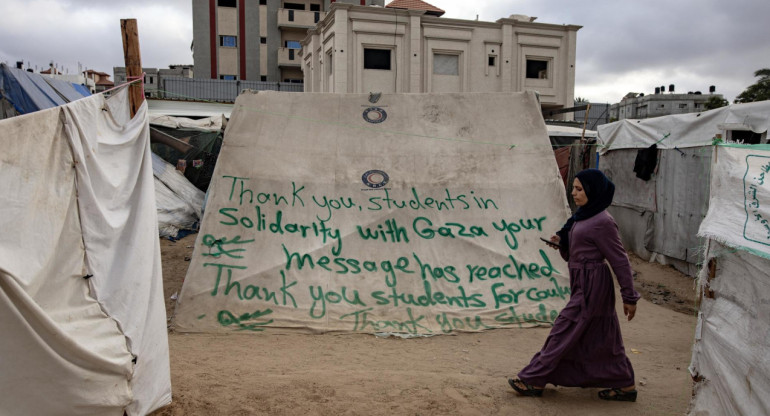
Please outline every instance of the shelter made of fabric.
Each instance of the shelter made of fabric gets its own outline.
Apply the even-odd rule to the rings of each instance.
[[[717,137],[727,138],[729,129],[749,129],[757,133],[766,133],[770,117],[770,101],[739,104],[699,113],[665,116],[642,120],[626,120],[599,126],[599,140],[601,151],[599,166],[616,185],[616,193],[610,210],[618,223],[624,245],[643,259],[670,265],[682,272],[693,277],[697,275],[704,260],[703,251],[704,239],[697,236],[699,227],[709,208],[713,145]],[[639,174],[638,169],[641,156],[649,159],[647,175]]]
[[[237,98],[209,191],[203,222],[175,312],[174,325],[178,331],[251,332],[285,330],[393,333],[416,336],[514,326],[550,325],[569,298],[568,268],[558,254],[542,242],[562,226],[569,213],[563,185],[534,93],[384,94],[374,103],[368,94],[294,94],[248,91]]]
[[[622,120],[598,126],[600,149],[602,155],[611,150],[646,148],[656,143],[659,149],[681,149],[710,145],[718,135],[724,133],[725,127],[736,126],[757,133],[766,132],[770,126],[770,100],[752,103],[736,104],[701,112],[664,116],[638,120],[632,119]]]
[[[144,415],[171,402],[168,346],[146,105],[141,106],[135,117],[130,120],[126,89],[107,99],[100,94],[57,107],[0,121],[0,230],[0,331],[4,334],[0,339],[0,415]]]
[[[4,101],[15,110],[15,114],[0,114],[0,119],[13,115],[29,113],[62,105],[90,95],[87,90],[65,81],[45,77],[39,74],[29,72],[0,63],[0,100]],[[6,109],[3,113],[8,113],[11,109]]]
[[[770,348],[770,248],[770,146],[752,146],[726,145],[716,147],[711,182],[712,186],[708,213],[700,228],[699,235],[706,239],[706,260],[699,276],[700,307],[690,370],[696,381],[691,415],[770,415],[770,363],[767,352]]]

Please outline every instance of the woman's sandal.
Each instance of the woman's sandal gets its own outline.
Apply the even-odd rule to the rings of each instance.
[[[637,390],[625,391],[619,388],[613,388],[600,391],[598,393],[599,398],[603,400],[614,401],[620,401],[635,402],[637,398]]]
[[[536,388],[529,384],[519,379],[508,379],[509,385],[518,393],[523,396],[540,397],[543,395],[544,388]],[[517,383],[525,387],[526,388],[522,388],[517,385]]]

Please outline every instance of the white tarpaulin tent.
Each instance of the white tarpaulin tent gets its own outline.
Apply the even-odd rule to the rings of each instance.
[[[430,334],[552,322],[569,297],[568,269],[557,253],[538,240],[552,235],[569,216],[564,190],[535,94],[385,94],[374,104],[366,94],[295,94],[247,91],[237,98],[210,189],[203,223],[174,317],[177,331],[259,331],[269,328],[379,333]]]
[[[191,230],[195,228],[195,223],[200,222],[205,193],[197,188],[188,180],[173,166],[152,152],[152,164],[155,183],[155,195],[157,211],[159,235],[163,237],[177,237],[179,230]]]
[[[702,296],[690,370],[696,382],[691,416],[725,415],[766,415],[770,414],[770,314],[770,145],[741,146],[737,145],[721,145],[716,148],[711,180],[711,193],[709,211],[700,228],[699,234],[708,239],[705,265],[700,274],[699,285]]]
[[[146,106],[141,107],[135,118],[129,120],[127,95],[124,89],[108,100],[98,94],[66,105],[0,121],[0,243],[0,374],[0,415],[124,415],[143,415],[171,402],[168,348]]]
[[[640,120],[625,120],[600,126],[598,130],[601,153],[599,166],[616,185],[616,193],[610,211],[618,223],[624,245],[643,259],[672,265],[680,271],[691,276],[696,276],[703,260],[703,240],[697,237],[697,230],[708,209],[712,146],[716,137],[728,138],[728,132],[742,130],[765,133],[770,123],[770,101],[745,104],[738,104],[699,113],[666,116]],[[653,156],[654,171],[649,180],[640,179],[634,171],[636,159],[640,151],[647,149],[655,143],[658,152]]]

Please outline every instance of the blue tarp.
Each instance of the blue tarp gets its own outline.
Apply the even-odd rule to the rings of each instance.
[[[11,103],[16,111],[21,114],[25,114],[65,104],[91,94],[84,94],[72,84],[61,80],[49,79],[41,75],[10,67],[4,64],[0,64],[0,98],[4,99]]]

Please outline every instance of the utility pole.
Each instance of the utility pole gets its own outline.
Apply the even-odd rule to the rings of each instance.
[[[126,77],[129,82],[139,79],[139,81],[129,85],[130,116],[133,118],[139,108],[144,100],[143,91],[142,69],[137,24],[136,19],[121,19],[121,26],[124,56],[124,60],[126,71]]]

